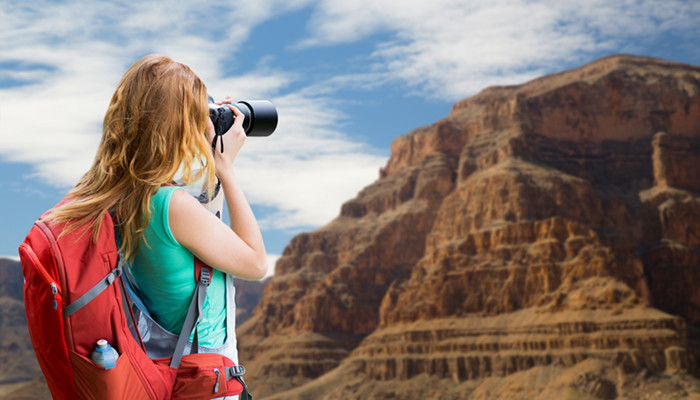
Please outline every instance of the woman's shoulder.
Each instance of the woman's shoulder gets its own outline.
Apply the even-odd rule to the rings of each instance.
[[[225,226],[222,222],[204,207],[199,200],[184,190],[175,190],[172,194],[169,207],[169,223],[172,234],[175,240],[202,260],[203,256],[208,255],[211,250],[207,248],[207,244],[213,241],[217,236],[221,236],[221,225]],[[234,232],[226,227],[228,232],[232,234]]]
[[[176,237],[180,236],[176,233],[182,233],[192,229],[199,228],[198,224],[201,223],[202,215],[207,214],[206,210],[198,200],[184,189],[175,187],[177,188],[170,189],[167,195],[169,198],[169,204],[168,209],[171,228]]]
[[[180,197],[175,194],[184,190],[177,190],[181,188],[174,186],[163,186],[158,189],[151,197],[151,211],[157,215],[167,213],[171,205],[172,199],[175,197]]]
[[[181,187],[175,186],[168,186],[160,189],[158,193],[156,193],[168,199],[170,204],[170,208],[174,207],[178,209],[183,207],[188,208],[197,206],[201,206],[198,200]]]

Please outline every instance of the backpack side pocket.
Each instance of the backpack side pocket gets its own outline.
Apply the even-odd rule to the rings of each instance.
[[[70,350],[70,359],[73,366],[76,391],[81,399],[121,400],[146,399],[150,397],[138,376],[127,354],[123,352],[117,360],[115,368],[106,370],[103,366],[97,364],[88,358]]]

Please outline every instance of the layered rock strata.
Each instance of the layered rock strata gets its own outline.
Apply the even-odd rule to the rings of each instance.
[[[525,372],[531,368],[570,367],[589,360],[630,373],[637,371],[694,371],[694,331],[700,320],[700,219],[700,68],[644,57],[612,56],[585,66],[515,86],[490,88],[455,105],[447,118],[397,138],[379,179],[343,205],[340,216],[323,228],[295,237],[285,250],[257,308],[238,332],[242,360],[247,360],[251,384],[264,396],[303,385],[317,391],[324,379],[313,380],[339,366],[363,379],[408,381],[424,375],[435,381],[450,377],[455,383]]]
[[[372,379],[404,381],[424,373],[439,379],[451,379],[456,382],[492,376],[504,376],[542,365],[554,365],[567,368],[589,359],[601,360],[629,372],[645,370],[654,372],[685,371],[692,367],[693,358],[686,349],[685,324],[682,318],[674,317],[654,309],[639,309],[622,312],[611,310],[541,313],[524,310],[489,317],[469,316],[457,319],[440,319],[410,324],[396,324],[389,328],[379,330],[366,338],[348,360]]]

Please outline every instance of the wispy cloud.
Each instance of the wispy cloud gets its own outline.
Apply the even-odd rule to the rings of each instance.
[[[160,52],[189,65],[206,83],[212,93],[220,98],[229,94],[239,98],[270,98],[277,105],[280,115],[279,129],[271,139],[250,139],[236,162],[250,201],[278,210],[261,221],[278,229],[321,225],[337,215],[341,203],[377,177],[377,171],[386,158],[367,146],[356,143],[336,129],[344,117],[330,99],[312,91],[285,92],[285,88],[295,79],[292,72],[257,67],[248,71],[239,67],[235,76],[226,70],[254,26],[278,13],[304,6],[308,2],[241,2],[237,4],[152,1],[129,3],[107,1],[91,3],[38,1],[4,8],[1,15],[3,29],[0,35],[0,77],[10,87],[0,88],[0,156],[7,161],[26,162],[34,165],[34,175],[55,186],[70,187],[90,165],[101,134],[101,121],[114,88],[128,66],[146,53]]]
[[[398,80],[429,95],[451,101],[458,100],[487,86],[520,83],[553,70],[587,61],[591,54],[634,48],[637,43],[670,31],[689,30],[696,38],[700,32],[700,3],[680,0],[645,0],[618,2],[601,0],[585,1],[540,1],[504,0],[490,2],[453,0],[415,1],[381,0],[322,0],[317,5],[309,25],[310,36],[300,42],[300,46],[325,46],[356,41],[376,35],[387,38],[379,41],[371,58],[374,62],[372,76]]]

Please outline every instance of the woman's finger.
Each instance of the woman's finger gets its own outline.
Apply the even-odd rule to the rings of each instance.
[[[232,103],[232,99],[231,96],[226,96],[226,98],[225,99],[218,102],[215,102],[215,104],[219,105],[226,104],[230,104]]]

